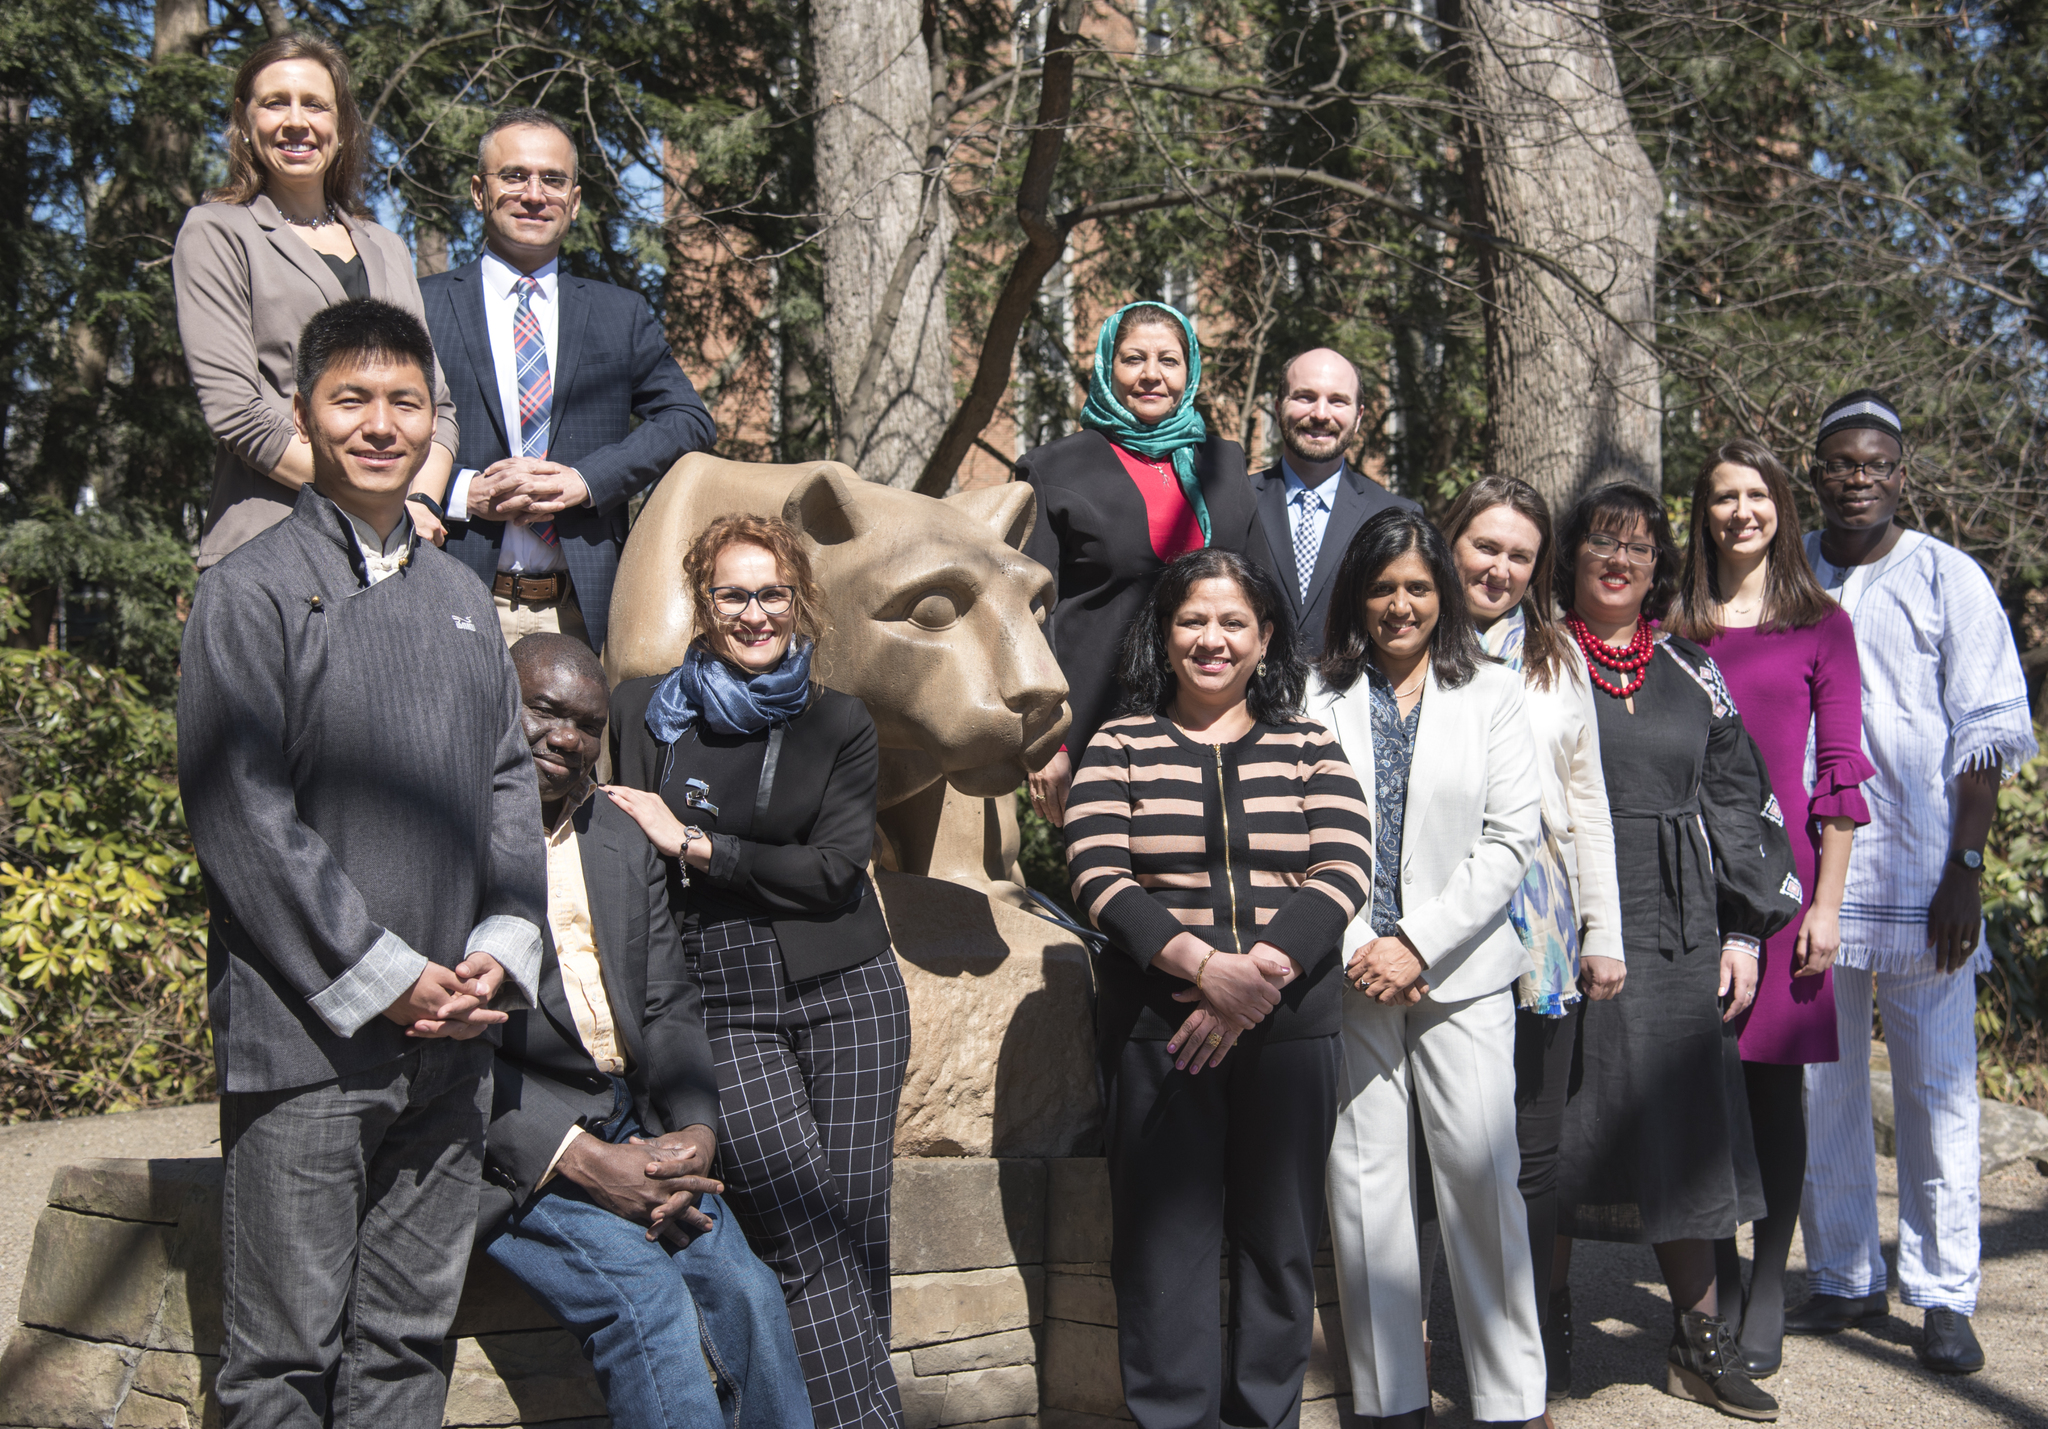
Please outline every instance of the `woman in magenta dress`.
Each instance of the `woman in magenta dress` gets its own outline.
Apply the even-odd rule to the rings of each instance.
[[[1722,445],[1694,485],[1690,539],[1672,628],[1709,650],[1765,760],[1791,842],[1803,892],[1801,918],[1765,941],[1755,1000],[1742,1019],[1739,1042],[1768,1214],[1754,1226],[1755,1252],[1749,1292],[1743,1297],[1734,1239],[1717,1245],[1721,1305],[1743,1307],[1738,1343],[1753,1379],[1773,1374],[1781,1362],[1786,1261],[1797,1220],[1805,1171],[1804,1065],[1839,1058],[1830,966],[1840,947],[1839,916],[1855,827],[1871,818],[1858,785],[1875,773],[1863,751],[1859,667],[1851,619],[1819,587],[1802,552],[1798,513],[1785,469],[1762,443],[1741,439]]]

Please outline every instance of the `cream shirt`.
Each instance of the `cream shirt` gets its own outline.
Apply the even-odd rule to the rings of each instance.
[[[594,790],[568,806],[558,825],[546,837],[549,886],[548,916],[566,1000],[579,1037],[600,1072],[622,1076],[626,1069],[624,1054],[603,982],[601,955],[595,941],[588,893],[572,814],[594,794]],[[573,1126],[565,1135],[539,1185],[544,1185],[554,1177],[561,1157],[584,1129]]]

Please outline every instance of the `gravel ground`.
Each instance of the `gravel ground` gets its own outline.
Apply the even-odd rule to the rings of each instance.
[[[1893,1317],[1876,1332],[1850,1331],[1826,1339],[1789,1339],[1783,1371],[1765,1383],[1782,1404],[1781,1423],[1841,1429],[1918,1429],[1922,1426],[2048,1426],[2048,1179],[2023,1162],[1987,1179],[1983,1186],[1984,1283],[1975,1327],[1989,1357],[1985,1372],[1963,1378],[1926,1374],[1914,1357],[1920,1314],[1894,1303]],[[1573,1289],[1580,1322],[1574,1397],[1552,1407],[1558,1429],[1637,1429],[1641,1426],[1711,1426],[1734,1422],[1662,1392],[1664,1353],[1670,1335],[1668,1302],[1648,1248],[1582,1242],[1574,1252]],[[58,1165],[94,1157],[186,1157],[218,1154],[217,1109],[201,1105],[0,1128],[0,1305],[16,1305],[38,1216]],[[1463,1429],[1471,1422],[1446,1275],[1439,1274],[1433,1316],[1437,1418],[1441,1429]],[[1896,1224],[1895,1162],[1880,1159],[1881,1215],[1889,1231]],[[1791,1283],[1794,1300],[1803,1295],[1803,1249],[1794,1242]]]
[[[1987,1354],[1987,1369],[1975,1375],[1957,1377],[1928,1374],[1916,1360],[1921,1314],[1892,1298],[1892,1318],[1874,1332],[1851,1330],[1832,1337],[1787,1339],[1783,1369],[1763,1384],[1781,1403],[1780,1424],[1845,1429],[1918,1429],[1922,1426],[2048,1426],[2048,1178],[2023,1161],[1986,1179],[1982,1186],[1983,1282],[1974,1327]],[[1665,1353],[1670,1337],[1670,1305],[1649,1248],[1581,1242],[1574,1247],[1572,1282],[1578,1330],[1572,1398],[1551,1406],[1557,1429],[1638,1429],[1642,1426],[1716,1426],[1740,1422],[1663,1393]],[[1462,1429],[1471,1422],[1463,1364],[1456,1349],[1454,1311],[1443,1273],[1432,1310],[1437,1418],[1440,1429]],[[1888,1260],[1896,1253],[1896,1162],[1880,1157],[1880,1212]],[[1789,1289],[1794,1304],[1805,1294],[1803,1246],[1795,1239]]]

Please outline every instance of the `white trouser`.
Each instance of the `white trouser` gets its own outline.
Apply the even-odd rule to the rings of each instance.
[[[1805,1080],[1809,1154],[1800,1216],[1812,1292],[1861,1298],[1888,1288],[1882,1253],[1869,1077],[1873,984],[1890,1054],[1895,1115],[1899,1205],[1898,1268],[1901,1297],[1907,1305],[1974,1313],[1979,1288],[1980,1124],[1974,1023],[1975,977],[1966,970],[1949,975],[1933,969],[1931,952],[1927,970],[1907,974],[1834,966],[1840,1061],[1807,1066]]]
[[[1524,1202],[1518,1191],[1519,1160],[1514,1099],[1515,1008],[1511,989],[1448,1005],[1427,999],[1409,1008],[1390,1007],[1346,987],[1340,1108],[1327,1174],[1327,1195],[1356,1414],[1385,1417],[1411,1412],[1431,1402],[1423,1351],[1424,1283],[1417,1249],[1410,1096],[1419,1107],[1477,1421],[1525,1421],[1544,1413],[1545,1365],[1537,1324]]]

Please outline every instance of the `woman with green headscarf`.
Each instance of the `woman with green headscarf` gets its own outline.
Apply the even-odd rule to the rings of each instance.
[[[1062,823],[1072,770],[1096,729],[1110,717],[1119,699],[1116,674],[1122,638],[1169,562],[1188,551],[1212,547],[1244,554],[1270,573],[1275,568],[1258,520],[1241,447],[1210,430],[1196,407],[1202,358],[1191,320],[1172,306],[1142,301],[1118,309],[1101,324],[1081,431],[1032,450],[1016,463],[1015,478],[1030,483],[1037,494],[1037,521],[1024,551],[1054,574],[1055,592],[1047,635],[1068,683],[1072,723],[1062,750],[1028,782],[1033,806],[1054,824]]]

